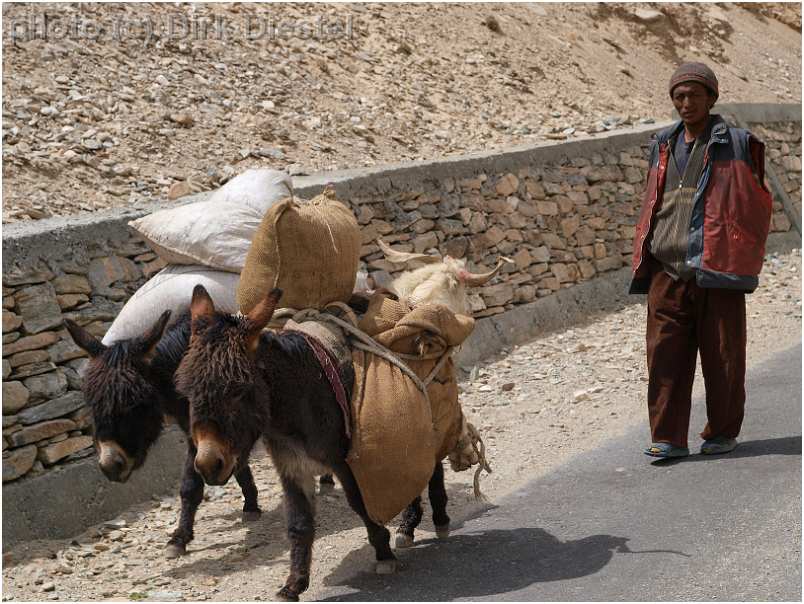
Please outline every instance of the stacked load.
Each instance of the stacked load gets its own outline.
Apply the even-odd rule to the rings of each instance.
[[[258,169],[247,171],[235,177],[203,201],[158,211],[129,223],[168,265],[139,289],[128,301],[103,338],[104,345],[141,335],[166,310],[172,310],[174,315],[188,309],[193,287],[197,284],[204,285],[217,307],[226,312],[237,312],[235,293],[252,239],[266,212],[275,204],[292,194],[292,181],[286,173],[274,170]]]

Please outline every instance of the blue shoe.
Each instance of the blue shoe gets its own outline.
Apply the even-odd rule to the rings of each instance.
[[[686,447],[677,447],[669,443],[659,442],[661,443],[654,443],[644,451],[645,454],[653,457],[662,458],[679,458],[689,456],[689,449]]]
[[[729,453],[737,447],[738,443],[735,438],[717,437],[706,441],[701,445],[700,453],[704,455],[713,455]]]

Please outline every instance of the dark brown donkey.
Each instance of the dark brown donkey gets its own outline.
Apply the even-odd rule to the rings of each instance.
[[[72,321],[66,319],[65,324],[75,342],[91,356],[83,381],[83,393],[94,418],[94,437],[99,456],[99,467],[110,481],[126,482],[134,471],[142,465],[149,449],[162,432],[165,416],[172,416],[183,431],[189,435],[189,402],[175,391],[173,375],[188,346],[190,334],[190,314],[185,313],[165,331],[171,313],[167,310],[149,331],[141,337],[120,341],[108,346]],[[185,553],[187,544],[192,540],[195,514],[203,498],[204,482],[193,467],[197,449],[188,435],[188,448],[180,490],[181,512],[179,523],[168,543],[166,553],[171,558]],[[249,467],[244,462],[235,474],[244,496],[243,519],[247,521],[259,518],[261,512],[257,502],[257,490]]]
[[[294,600],[308,587],[314,532],[314,474],[331,469],[340,481],[349,504],[366,525],[369,541],[375,550],[378,574],[395,571],[396,559],[391,549],[389,531],[368,517],[357,483],[346,461],[349,446],[343,414],[316,356],[303,335],[290,331],[273,333],[262,331],[269,321],[281,295],[281,290],[274,290],[246,316],[234,316],[216,312],[212,301],[203,286],[196,286],[191,303],[192,330],[189,348],[178,369],[175,378],[178,391],[189,399],[191,406],[191,435],[197,447],[196,468],[208,484],[224,484],[261,436],[274,460],[284,492],[291,567],[286,583],[277,594],[281,599]],[[442,535],[449,522],[445,509],[446,501],[442,472],[436,471],[431,482],[431,493],[441,490],[430,502],[437,511],[434,517]],[[416,500],[404,517],[405,534],[412,534],[421,517],[420,503]],[[354,370],[349,360],[337,368],[348,394],[354,385]]]

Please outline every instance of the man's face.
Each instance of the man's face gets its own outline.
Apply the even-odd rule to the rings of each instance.
[[[683,122],[690,125],[698,124],[707,118],[710,110],[714,103],[714,97],[706,87],[696,82],[688,82],[680,84],[674,88],[672,96],[673,103]]]

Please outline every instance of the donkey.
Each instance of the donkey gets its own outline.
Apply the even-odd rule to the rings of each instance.
[[[82,385],[85,399],[93,414],[95,446],[99,452],[99,468],[110,481],[125,483],[144,462],[149,449],[161,434],[165,417],[172,417],[188,437],[188,447],[180,490],[181,508],[179,523],[167,544],[166,555],[171,558],[185,554],[187,544],[192,540],[195,514],[203,498],[204,482],[194,468],[196,448],[189,434],[189,402],[175,391],[173,375],[188,346],[190,335],[190,313],[185,311],[169,328],[165,329],[171,313],[168,309],[142,337],[123,340],[107,346],[73,321],[65,319],[65,324],[75,343],[89,354],[90,359]],[[244,497],[243,521],[253,521],[260,517],[256,488],[250,468],[245,462],[235,475]]]
[[[190,401],[190,434],[197,447],[195,467],[208,484],[225,484],[261,436],[272,457],[281,481],[285,500],[287,532],[291,547],[289,576],[276,597],[294,602],[309,585],[314,529],[314,474],[330,469],[338,477],[350,506],[363,520],[376,555],[376,571],[381,574],[395,572],[396,559],[391,549],[389,531],[369,518],[355,478],[346,460],[349,447],[344,415],[315,353],[305,336],[297,332],[262,332],[271,318],[282,292],[275,288],[246,316],[219,313],[202,285],[194,289],[191,305],[192,329],[189,347],[175,375],[176,389]],[[440,537],[447,534],[449,523],[441,465],[437,462],[430,484],[431,502]],[[400,532],[411,537],[421,518],[421,508],[417,499],[406,512]],[[353,389],[355,378],[353,364],[349,360],[335,364],[347,394]]]

